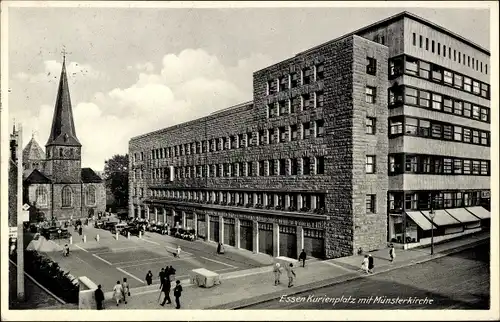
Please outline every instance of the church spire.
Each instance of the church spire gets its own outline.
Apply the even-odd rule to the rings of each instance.
[[[75,130],[70,96],[65,63],[66,53],[63,49],[63,60],[61,73],[57,96],[53,118],[51,131],[46,146],[53,145],[76,146],[80,147],[81,145],[77,138]]]

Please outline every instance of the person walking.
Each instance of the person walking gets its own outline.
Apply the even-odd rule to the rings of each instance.
[[[147,285],[151,285],[152,283],[153,273],[152,275],[151,270],[149,270],[147,274],[145,279],[147,283]]]
[[[275,280],[275,286],[279,284],[280,284],[280,280],[281,272],[282,269],[280,263],[276,263],[273,269]]]
[[[178,245],[176,251],[176,257],[179,258],[180,257],[181,249],[180,245]]]
[[[159,305],[164,306],[167,301],[167,304],[171,304],[171,300],[169,295],[171,287],[171,283],[169,279],[167,278],[166,278],[161,286],[161,292],[164,293],[164,299],[162,303]]]
[[[289,282],[288,281],[288,286],[289,288],[293,286],[293,280],[296,276],[295,272],[293,268],[293,263],[290,263],[288,267],[287,268],[287,274]]]
[[[174,295],[176,303],[176,309],[180,309],[181,305],[180,304],[180,300],[181,294],[183,290],[181,284],[180,285],[180,280],[176,280],[176,285],[174,289]]]
[[[306,255],[306,253],[304,249],[302,249],[302,251],[299,256],[299,262],[302,261],[303,267],[305,267]]]
[[[368,255],[365,255],[362,263],[362,270],[366,273],[368,274],[368,266],[369,264]]]
[[[370,253],[368,256],[368,271],[369,273],[373,273],[374,263],[374,259]]]
[[[394,260],[396,256],[395,251],[394,245],[391,245],[389,252],[390,258],[390,259],[391,264]]]
[[[160,289],[164,281],[165,277],[165,273],[166,273],[164,268],[162,268],[159,274],[160,284]]]
[[[116,301],[116,305],[119,306],[119,304],[122,299],[123,293],[123,289],[122,285],[121,285],[119,280],[118,280],[116,285],[114,286],[113,291],[113,296]]]
[[[123,278],[122,289],[123,287],[123,295],[124,303],[127,304],[127,296],[130,296],[130,290],[129,285],[127,281],[127,278]]]
[[[217,248],[217,254],[220,254],[221,250],[221,244],[219,241]]]
[[[102,310],[103,308],[104,294],[102,290],[101,285],[98,285],[98,287],[95,292],[95,297],[97,308],[97,310]]]

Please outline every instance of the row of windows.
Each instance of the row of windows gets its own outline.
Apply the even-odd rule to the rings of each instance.
[[[267,160],[263,160],[256,162],[256,172],[253,171],[252,162],[227,163],[221,164],[202,165],[178,167],[173,168],[175,179],[189,178],[224,177],[239,177],[262,176],[309,175],[320,175],[325,174],[325,156],[312,157],[308,157],[289,159]],[[151,178],[156,179],[170,178],[169,168],[158,168],[151,171]]]
[[[451,141],[463,142],[463,143],[490,146],[490,132],[456,125],[453,124],[430,120],[410,117],[397,116],[389,119],[389,137],[392,138],[401,135],[410,136],[414,136]]]
[[[490,87],[489,85],[464,75],[450,70],[435,64],[431,63],[408,56],[399,56],[401,57],[392,58],[389,62],[389,74],[390,78],[394,78],[400,76],[404,73],[410,75],[415,76],[451,87],[489,99],[490,97]]]
[[[45,186],[39,186],[36,190],[36,206],[43,207],[48,206],[48,192]],[[62,207],[73,207],[73,189],[69,186],[64,186],[61,193]],[[90,186],[85,189],[85,202],[87,206],[92,206],[96,205],[96,190],[94,186]]]
[[[220,138],[183,144],[172,147],[153,149],[151,155],[151,159],[160,159],[195,154],[210,152],[220,151],[240,148],[253,146],[252,137],[253,132],[248,132],[247,134]],[[300,124],[296,124],[263,130],[257,132],[256,146],[260,146],[266,144],[281,143],[300,139],[304,140],[313,137],[322,137],[324,134],[324,120],[314,120],[316,121],[307,122]]]
[[[322,91],[318,91],[316,92],[303,94],[286,100],[281,100],[277,102],[271,103],[267,105],[267,118],[271,118],[295,113],[297,111],[305,111],[310,109],[319,108],[324,106],[324,95]]]
[[[324,79],[324,64],[318,64],[318,65],[307,67],[298,72],[293,72],[287,75],[284,75],[276,79],[270,80],[267,83],[266,95],[269,95],[288,90],[291,88],[295,88],[301,85],[307,85],[320,80]]]
[[[388,200],[388,208],[390,212],[401,212],[403,205],[406,210],[421,210],[440,209],[462,207],[478,206],[487,199],[482,194],[489,191],[419,191],[405,194],[401,193],[389,193]]]
[[[490,109],[468,102],[433,92],[423,90],[407,86],[397,86],[389,89],[389,108],[397,107],[403,104],[415,106],[431,110],[438,111],[488,123],[490,119]]]
[[[483,73],[483,63],[476,59],[457,50],[443,44],[441,47],[441,43],[431,40],[430,49],[432,53],[437,53],[437,55],[441,55],[446,58],[447,56],[450,60],[452,59],[456,62],[458,58],[458,63],[462,63],[464,65],[472,68]],[[424,39],[422,35],[418,35],[418,44],[419,48],[424,48]],[[412,42],[413,46],[417,46],[417,34],[413,32],[412,37]],[[425,50],[429,51],[429,38],[425,37]],[[484,73],[488,75],[488,66],[485,62],[484,67]]]
[[[389,155],[389,175],[395,175],[404,173],[427,174],[472,175],[483,175],[488,176],[490,173],[490,160],[481,160],[443,156],[431,155],[419,155],[397,154],[395,155]]]
[[[169,199],[175,201],[195,202],[211,204],[245,207],[262,208],[280,210],[299,211],[324,211],[325,207],[325,194],[305,193],[287,193],[265,192],[243,192],[221,191],[195,191],[156,189],[150,189],[149,194],[153,199],[158,198]]]

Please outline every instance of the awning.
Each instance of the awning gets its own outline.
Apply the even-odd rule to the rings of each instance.
[[[472,207],[468,207],[464,208],[466,209],[472,213],[477,217],[481,219],[487,219],[491,218],[491,213],[483,207],[479,206],[476,206]]]
[[[419,211],[411,211],[406,213],[421,229],[426,230],[431,230],[432,228],[431,222],[425,218],[421,212]]]
[[[464,208],[455,208],[451,209],[446,209],[444,210],[453,216],[453,217],[463,223],[467,223],[472,222],[479,221],[479,218],[478,218]]]
[[[454,218],[449,214],[445,211],[441,209],[437,210],[433,210],[435,215],[433,220],[435,225],[439,226],[443,226],[456,224],[460,224],[460,222]],[[430,211],[424,210],[420,212],[422,212],[426,218],[430,221],[431,219],[429,212]]]

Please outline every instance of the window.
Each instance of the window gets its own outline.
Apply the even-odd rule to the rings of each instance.
[[[424,137],[429,137],[430,135],[430,128],[431,130],[430,122],[425,120],[420,120],[419,123],[419,136]]]
[[[463,82],[463,77],[461,75],[455,74],[454,75],[454,87],[458,88],[462,88]]]
[[[422,35],[419,35],[419,47],[422,48],[423,46],[423,39]]]
[[[267,84],[268,92],[267,94],[269,95],[273,94],[277,92],[277,85],[276,80],[269,80]]]
[[[238,148],[243,148],[244,146],[244,134],[238,134],[237,139],[238,137]]]
[[[480,110],[481,116],[481,120],[487,122],[489,118],[489,109],[485,108],[481,108],[481,112]]]
[[[473,119],[475,119],[479,120],[480,118],[480,107],[475,105],[473,105],[472,115]]]
[[[437,52],[438,53],[436,54],[441,55],[441,45],[438,41]]]
[[[416,46],[416,33],[414,33],[412,34],[413,38],[413,46]]]
[[[441,110],[442,108],[442,96],[437,94],[432,94],[432,108],[436,110]]]
[[[62,207],[71,207],[72,205],[72,191],[71,187],[67,186],[65,186],[62,190]],[[141,195],[142,197],[142,194]]]
[[[464,77],[464,90],[470,92],[472,91],[472,80],[470,78],[466,77]]]
[[[316,158],[316,174],[324,174],[325,172],[325,162],[324,164],[325,157],[323,156],[321,156]]]
[[[432,161],[430,156],[424,156],[422,162],[422,173],[431,173],[431,167]]]
[[[95,205],[96,203],[96,190],[94,186],[89,186],[86,190],[86,204],[89,205]]]
[[[422,61],[420,61],[419,66],[419,76],[424,78],[428,79],[430,74],[430,64]]]
[[[489,97],[489,86],[487,84],[481,83],[481,96],[487,98]]]
[[[279,160],[279,174],[282,175],[286,175],[286,159],[283,159]]]
[[[365,102],[370,103],[375,103],[376,93],[376,88],[368,86],[367,86],[365,90],[365,94],[366,94],[365,98]]]
[[[440,158],[435,158],[434,161],[434,173],[437,174],[438,174],[442,173],[442,159]]]
[[[430,104],[431,94],[428,92],[420,90],[419,93],[419,105],[423,107],[430,107]]]
[[[286,128],[284,127],[280,127],[279,129],[278,127],[279,137],[279,142],[281,142],[281,143],[286,141]]]
[[[289,102],[290,113],[295,113],[295,111],[299,110],[301,106],[301,97],[299,96],[294,96]]]
[[[453,73],[449,71],[446,71],[445,69],[444,74],[444,83],[446,84],[453,85]]]
[[[261,130],[259,132],[259,145],[263,145],[266,144],[266,137],[265,132],[267,131]]]
[[[389,62],[389,73],[391,77],[396,77],[401,75],[403,70],[403,66],[404,62],[403,57],[399,57],[397,58],[391,59]]]
[[[481,132],[481,144],[484,145],[488,145],[488,141],[489,141],[488,137],[488,133],[486,132]]]
[[[296,159],[290,159],[291,175],[297,175],[298,173],[298,160]]]
[[[372,117],[368,117],[366,118],[365,133],[368,134],[375,134],[376,124],[376,119]]]
[[[417,133],[418,124],[418,120],[413,118],[409,118],[409,117],[405,119],[405,134],[414,135],[418,134]]]
[[[474,94],[480,94],[481,92],[480,87],[480,83],[476,81],[473,81],[473,87],[472,89]]]
[[[417,90],[413,88],[408,88],[408,86],[405,90],[405,103],[408,104],[416,105],[417,103]]]
[[[268,109],[268,118],[272,118],[276,116],[277,116],[277,108],[275,103],[271,103],[267,105]]]
[[[389,106],[397,106],[403,103],[403,92],[402,87],[394,86],[393,87],[389,89]]]
[[[433,65],[432,68],[432,78],[433,80],[441,82],[443,78],[443,72],[441,68],[439,66]]]
[[[324,65],[322,64],[320,64],[316,66],[316,80],[320,80],[324,79]]]
[[[454,126],[454,140],[456,141],[460,141],[461,143],[462,139],[462,129],[463,131],[462,127],[458,126]]]
[[[462,103],[461,101],[455,100],[454,103],[454,114],[458,115],[462,115],[463,114],[463,110]]]
[[[433,138],[441,138],[442,136],[442,126],[439,124],[432,124],[432,133],[431,133]]]
[[[366,173],[375,173],[375,168],[376,156],[372,155],[367,155],[366,158]]]
[[[479,131],[475,130],[472,130],[472,143],[477,144],[481,143],[480,142],[479,135]]]
[[[431,46],[432,50],[431,48],[433,54],[435,51],[435,42],[436,41],[432,40],[432,48]]]
[[[471,160],[463,160],[463,174],[471,174]]]
[[[469,68],[470,66],[470,56],[467,56],[467,64]]]
[[[293,72],[292,74],[291,72],[291,88],[294,88],[298,86],[299,84],[299,74],[297,72]]]
[[[315,131],[316,137],[323,137],[324,135],[324,120],[316,120],[315,125],[316,123],[316,129]]]
[[[304,111],[314,107],[314,101],[312,101],[311,96],[310,94],[305,94],[301,95],[302,106],[302,110]]]
[[[462,159],[454,159],[453,172],[455,174],[462,174]]]
[[[405,208],[408,210],[415,210],[417,209],[418,201],[418,194],[414,193],[410,193],[412,194],[406,194],[405,199]]]
[[[403,122],[400,120],[391,120],[389,121],[390,127],[390,134],[394,135],[403,133]]]
[[[488,66],[489,65],[485,64],[485,74],[488,74]]]
[[[452,140],[453,138],[453,127],[450,125],[443,125],[443,138],[447,140]]]
[[[258,164],[258,175],[261,176],[265,176],[265,162],[263,161],[259,161]]]
[[[275,137],[275,130],[273,129],[268,129],[267,132],[267,142],[268,144],[277,143],[279,139],[280,138]]]
[[[452,113],[453,111],[453,103],[451,99],[452,98],[446,97],[443,100],[443,111],[448,113]]]
[[[424,49],[429,50],[429,40],[430,39],[426,38],[426,43],[425,47],[427,47]]]
[[[291,137],[291,141],[296,141],[298,138],[298,134],[297,125],[291,125],[290,127]]]
[[[302,71],[303,78],[302,76],[302,85],[307,85],[311,83],[313,75],[312,70],[311,68],[307,68]]]
[[[414,156],[408,155],[406,157],[405,168],[405,172],[416,173],[418,170],[418,156]]]
[[[452,172],[452,168],[453,160],[450,158],[444,158],[443,161],[443,173],[446,174],[451,174]]]
[[[268,160],[268,173],[271,177],[271,175],[275,175],[277,174],[276,172],[275,161],[273,160]]]
[[[283,100],[278,102],[279,110],[279,115],[284,115],[288,114],[288,101]]]
[[[464,128],[463,131],[463,141],[466,143],[470,143],[471,141],[471,131],[470,129]]]
[[[315,93],[315,107],[318,108],[323,107],[324,105],[324,95],[322,91]]]
[[[302,139],[308,139],[310,136],[310,123],[308,122],[302,124]]]
[[[48,203],[48,196],[47,189],[43,186],[38,186],[36,190],[36,206],[46,206]]]
[[[410,57],[406,57],[406,61],[405,68],[406,73],[413,75],[417,75],[418,71],[418,60]]]
[[[472,105],[470,103],[466,102],[464,102],[463,105],[463,115],[470,118],[472,114]]]
[[[376,196],[374,195],[366,195],[366,212],[369,213],[375,213],[376,211],[376,204],[375,206],[376,200]]]
[[[472,173],[473,175],[477,175],[480,174],[480,161],[474,160],[472,162]]]
[[[372,75],[376,75],[376,67],[377,61],[376,59],[371,57],[367,57],[367,60],[366,73]]]
[[[480,164],[480,174],[483,175],[488,175],[489,173],[489,166],[488,161],[481,161]]]
[[[288,75],[280,77],[279,78],[279,91],[284,91],[288,90],[289,84],[289,82]]]
[[[302,174],[305,175],[309,175],[310,173],[310,159],[309,157],[306,157],[302,158]]]

